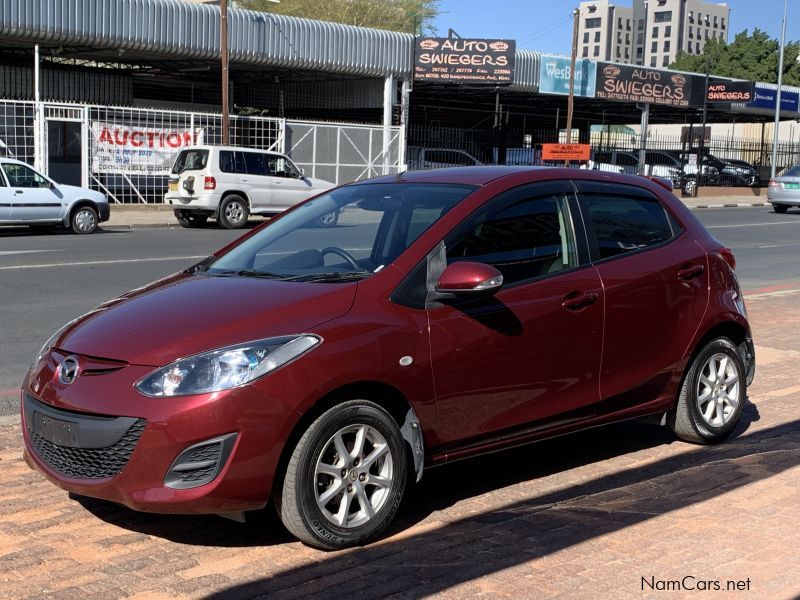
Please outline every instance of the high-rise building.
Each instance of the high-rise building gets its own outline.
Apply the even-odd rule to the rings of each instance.
[[[693,0],[633,0],[633,7],[620,6],[606,0],[581,1],[579,23],[578,56],[588,58],[649,66],[665,67],[674,61],[679,52],[691,54],[701,54],[707,40],[715,38],[728,39],[730,8],[725,4],[718,4]]]

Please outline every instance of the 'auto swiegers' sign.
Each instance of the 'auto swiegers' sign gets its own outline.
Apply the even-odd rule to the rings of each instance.
[[[659,104],[683,107],[702,104],[702,97],[692,93],[693,89],[701,80],[689,75],[640,67],[615,64],[600,63],[597,70],[596,97],[603,99],[652,104]]]
[[[183,148],[203,143],[203,130],[135,127],[101,122],[92,122],[91,127],[94,140],[92,162],[92,171],[99,173],[115,173],[161,175],[168,175],[177,154]]]
[[[434,38],[419,38],[416,43],[414,74],[414,80],[448,83],[506,85],[512,83],[515,60],[515,41],[498,39]]]

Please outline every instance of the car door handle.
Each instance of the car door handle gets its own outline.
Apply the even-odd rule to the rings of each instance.
[[[24,193],[24,190],[15,190],[15,194],[20,194]]]
[[[567,310],[574,311],[578,311],[592,304],[598,300],[599,296],[597,293],[591,292],[587,293],[576,291],[565,296],[562,302],[562,306]]]
[[[705,269],[704,265],[693,265],[682,269],[678,271],[678,278],[685,281],[688,281],[700,276],[704,273]]]

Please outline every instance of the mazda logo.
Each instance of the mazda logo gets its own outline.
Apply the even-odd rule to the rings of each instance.
[[[73,383],[78,376],[79,368],[79,363],[77,357],[73,356],[67,356],[61,363],[59,367],[58,377],[60,382],[65,385],[69,385]]]

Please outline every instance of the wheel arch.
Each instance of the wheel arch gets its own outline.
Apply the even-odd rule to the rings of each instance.
[[[711,325],[696,341],[691,348],[691,352],[686,355],[685,365],[681,377],[681,382],[695,358],[709,342],[716,338],[723,337],[728,339],[739,349],[747,374],[747,386],[751,383],[754,377],[755,363],[754,348],[749,330],[741,323],[734,320],[724,320]]]
[[[345,385],[328,392],[307,409],[295,424],[283,445],[275,473],[273,489],[277,489],[281,485],[291,454],[300,438],[313,421],[330,409],[349,400],[358,399],[368,400],[386,410],[396,422],[406,444],[407,457],[416,475],[416,482],[421,479],[424,462],[424,443],[420,423],[412,405],[401,391],[395,387],[384,382],[376,381],[360,381]]]
[[[249,208],[251,208],[251,202],[248,196],[245,192],[238,190],[225,190],[220,197],[220,205],[228,197],[232,195],[236,195],[242,197],[247,203]]]
[[[99,223],[100,213],[98,203],[92,200],[84,198],[76,201],[70,205],[68,210],[63,219],[62,224],[66,227],[70,227],[71,225],[72,218],[76,211],[83,207],[88,206],[94,209],[98,216],[98,225]]]

